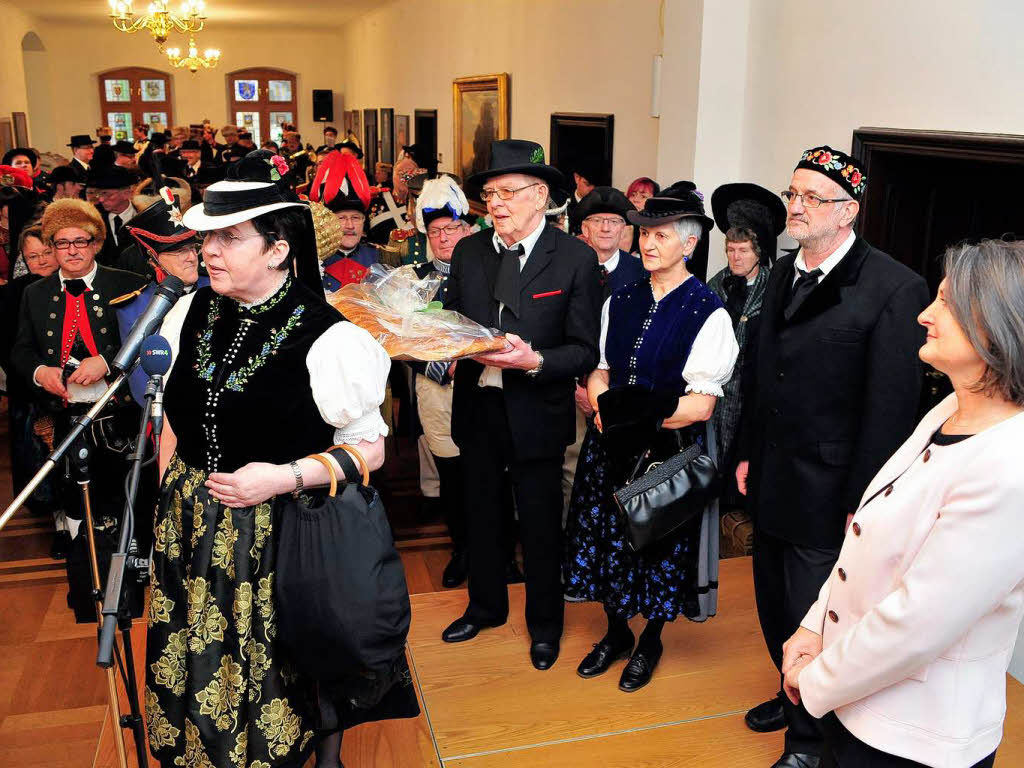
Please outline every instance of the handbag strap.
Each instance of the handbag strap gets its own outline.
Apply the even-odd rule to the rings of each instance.
[[[636,465],[630,475],[627,484],[637,480],[637,475],[644,464],[645,460],[649,458],[652,448],[649,447],[641,453]],[[681,454],[688,446],[684,444],[680,428],[671,430],[674,434]],[[657,423],[657,431],[663,430],[663,420]]]
[[[344,451],[352,456],[357,462],[361,470],[362,476],[362,484],[369,487],[370,481],[370,474],[368,466],[363,456],[358,450],[351,446],[343,444],[338,444],[328,449],[331,451],[339,449]]]
[[[336,495],[338,482],[337,475],[333,464],[328,457],[322,454],[312,454],[306,457],[317,461],[323,465],[328,471],[330,479],[329,496],[333,497]]]

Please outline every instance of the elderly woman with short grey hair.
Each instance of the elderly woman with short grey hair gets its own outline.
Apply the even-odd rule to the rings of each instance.
[[[799,629],[784,647],[783,671],[787,696],[824,721],[825,746],[821,766],[852,766],[991,766],[1001,737],[1006,705],[1006,675],[1024,610],[1024,479],[1019,460],[1024,430],[1024,244],[989,240],[953,248],[945,254],[945,274],[934,302],[918,316],[928,335],[919,357],[949,377],[955,390],[929,413],[868,486],[849,528],[837,563]]]
[[[584,440],[570,503],[566,590],[569,596],[603,602],[609,624],[605,635],[579,665],[577,673],[586,679],[605,673],[616,659],[631,657],[620,676],[619,689],[628,693],[647,685],[662,654],[661,633],[664,625],[681,615],[700,621],[715,613],[714,596],[707,579],[709,557],[717,561],[717,547],[706,544],[717,539],[717,514],[701,515],[639,552],[632,551],[627,528],[613,498],[647,450],[642,466],[666,460],[684,447],[705,441],[703,423],[710,418],[739,353],[729,316],[719,299],[687,269],[687,263],[713,223],[704,213],[703,200],[688,183],[680,183],[647,200],[644,210],[628,212],[629,221],[640,228],[641,258],[649,275],[614,292],[603,307],[599,366],[588,378],[588,395],[597,415]],[[627,621],[639,612],[648,620],[637,645]]]

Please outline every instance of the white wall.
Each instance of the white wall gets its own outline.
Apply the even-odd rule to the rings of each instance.
[[[26,93],[21,44],[23,36],[32,28],[33,20],[29,15],[7,3],[0,2],[0,116],[10,119],[12,112],[28,112],[28,101]]]
[[[511,80],[511,136],[539,142],[548,150],[551,112],[591,112],[615,114],[613,183],[624,186],[637,176],[654,174],[658,142],[658,121],[649,116],[651,92],[651,57],[658,44],[658,0],[489,0],[485,3],[469,3],[458,0],[402,0],[348,23],[337,52],[335,70],[343,76],[345,109],[394,107],[396,114],[413,115],[416,108],[438,109],[438,148],[445,171],[453,169],[453,78],[507,72]]]

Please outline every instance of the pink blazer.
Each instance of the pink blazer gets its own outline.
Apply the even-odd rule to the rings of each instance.
[[[800,692],[807,710],[818,718],[833,710],[845,727],[859,739],[883,751],[936,767],[959,768],[971,765],[993,752],[1000,743],[1005,712],[1006,674],[1024,609],[1024,416],[1020,414],[959,443],[947,446],[928,446],[931,435],[956,409],[956,395],[951,395],[926,415],[914,433],[883,467],[865,491],[834,568],[801,625],[823,636],[823,652],[800,673]]]

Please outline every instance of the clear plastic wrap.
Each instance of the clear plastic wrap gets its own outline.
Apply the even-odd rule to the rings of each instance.
[[[485,327],[456,312],[443,309],[441,303],[434,300],[442,280],[436,273],[424,278],[418,278],[412,266],[394,268],[375,263],[360,283],[347,285],[327,297],[329,302],[350,321],[370,332],[393,359],[427,361],[453,360],[506,349],[509,345],[499,332]]]

